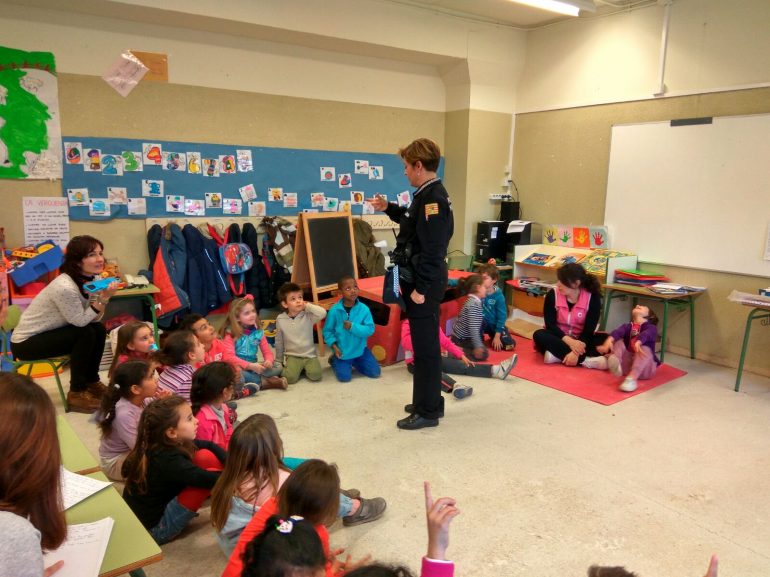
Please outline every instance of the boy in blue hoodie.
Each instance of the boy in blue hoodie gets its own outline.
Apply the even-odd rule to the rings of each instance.
[[[496,266],[492,264],[485,264],[480,266],[477,272],[482,276],[487,293],[486,297],[482,300],[483,314],[482,332],[492,338],[492,347],[497,351],[503,349],[507,351],[515,349],[516,343],[505,325],[507,318],[507,307],[504,294],[496,284],[499,278],[499,272]]]
[[[380,377],[381,368],[367,346],[367,338],[373,334],[375,329],[373,319],[369,308],[358,300],[358,287],[355,278],[347,276],[339,279],[338,286],[342,298],[329,310],[323,330],[324,341],[334,350],[329,362],[339,382],[347,382],[351,380],[352,368],[370,378]]]

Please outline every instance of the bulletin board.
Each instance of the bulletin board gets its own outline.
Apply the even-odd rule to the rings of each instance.
[[[639,261],[758,276],[770,276],[770,137],[770,114],[699,119],[614,126],[612,132],[605,219],[613,239],[613,245],[637,252]]]
[[[409,184],[403,173],[403,164],[399,156],[392,154],[276,148],[166,141],[64,136],[63,195],[69,198],[70,220],[98,220],[188,217],[199,216],[228,217],[294,215],[300,212],[328,212],[347,211],[354,215],[374,213],[364,199],[379,193],[390,201],[408,204],[410,200]],[[444,172],[442,159],[439,176]]]

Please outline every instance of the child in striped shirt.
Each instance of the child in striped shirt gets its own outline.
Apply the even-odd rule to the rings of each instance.
[[[483,312],[482,299],[487,295],[482,276],[477,274],[473,274],[460,281],[461,292],[469,295],[453,326],[452,342],[462,348],[465,355],[473,361],[485,361],[490,353],[484,344],[482,334]]]
[[[192,331],[186,330],[174,331],[166,340],[161,350],[156,356],[156,360],[164,365],[164,369],[158,380],[159,389],[168,391],[183,398],[189,402],[193,374],[197,366],[204,361],[205,353],[205,348]]]

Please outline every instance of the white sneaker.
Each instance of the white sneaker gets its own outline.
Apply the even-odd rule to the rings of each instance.
[[[561,359],[560,359],[554,355],[549,351],[544,352],[544,363],[547,364],[553,364],[562,363]]]
[[[494,366],[494,372],[496,377],[504,381],[509,375],[511,371],[514,367],[516,365],[518,356],[517,354],[513,354],[510,358],[503,361],[498,365]]]
[[[602,370],[607,370],[608,366],[608,362],[606,357],[602,356],[598,356],[594,357],[586,357],[582,364],[586,368]]]
[[[614,355],[610,355],[607,360],[608,368],[612,375],[618,377],[622,376],[622,368],[619,359]]]
[[[619,387],[619,390],[625,392],[632,392],[636,390],[638,385],[637,380],[630,377],[626,377]]]

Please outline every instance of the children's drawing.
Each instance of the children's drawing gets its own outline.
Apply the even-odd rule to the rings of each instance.
[[[242,210],[242,203],[241,199],[223,199],[223,214],[240,215]]]
[[[142,158],[144,164],[150,164],[159,166],[162,164],[163,158],[162,145],[158,143],[142,143]]]
[[[320,167],[320,181],[329,181],[334,182],[336,179],[336,171],[335,167]]]
[[[253,167],[252,152],[251,150],[246,149],[244,150],[236,150],[237,168],[238,172],[249,172],[253,171]]]
[[[186,158],[184,153],[166,151],[164,154],[165,159],[163,165],[163,170],[180,171],[185,172],[187,168]]]
[[[219,158],[220,169],[220,173],[229,174],[234,174],[236,171],[236,161],[234,155],[220,155]]]
[[[215,192],[205,192],[205,204],[206,208],[222,208],[222,194]]]
[[[330,197],[326,197],[324,203],[323,210],[326,212],[336,212],[338,207],[339,202],[339,198]]]
[[[607,227],[603,226],[589,228],[590,244],[591,248],[606,248],[609,246],[608,233]]]
[[[408,207],[411,202],[411,198],[409,190],[398,193],[397,198],[398,205],[401,206]]]
[[[137,151],[123,151],[121,155],[124,172],[136,172],[143,171],[142,153]]]
[[[112,176],[122,176],[123,172],[122,157],[111,154],[105,154],[101,156],[102,172],[103,175]]]
[[[297,192],[287,192],[283,194],[283,204],[284,208],[297,208],[298,204]]]
[[[248,212],[249,216],[260,217],[266,216],[266,202],[262,201],[255,202],[248,202]]]
[[[146,215],[146,198],[128,198],[128,215]]]
[[[552,245],[556,243],[558,230],[554,228],[546,227],[543,230],[543,243]]]
[[[369,180],[382,180],[384,175],[383,166],[373,166],[369,165]]]
[[[359,174],[368,175],[369,173],[369,160],[354,160],[354,170],[355,174]]]
[[[166,195],[166,211],[169,212],[179,213],[183,213],[185,209],[185,197],[178,195]]]
[[[123,187],[107,187],[108,199],[111,205],[125,205],[128,201],[128,197],[127,188]]]
[[[189,199],[185,199],[184,207],[184,211],[185,215],[192,216],[205,216],[205,211],[204,202],[199,200]]]
[[[89,192],[87,188],[73,188],[71,189],[67,189],[67,194],[68,198],[69,206],[89,206]]]
[[[311,206],[316,208],[323,207],[324,205],[325,194],[322,192],[315,192],[311,194]]]
[[[83,164],[84,171],[89,172],[101,172],[101,150],[93,148],[89,149],[85,152],[85,156]]]
[[[278,187],[274,188],[268,188],[267,196],[270,201],[275,202],[279,202],[283,200],[283,188]]]
[[[201,153],[197,152],[188,152],[186,153],[187,157],[187,171],[191,174],[201,174],[202,170],[202,166]]]
[[[364,202],[362,206],[362,214],[365,215],[373,215],[376,213],[372,204],[368,202]]]
[[[343,173],[338,176],[338,184],[340,188],[347,188],[352,187],[352,179],[350,173]]]
[[[207,177],[219,177],[220,173],[220,169],[219,162],[217,158],[205,158],[202,160],[203,166],[203,175]]]
[[[158,180],[142,179],[142,197],[162,197],[164,194],[164,180]]]
[[[590,248],[590,236],[588,227],[573,227],[573,241],[572,246],[576,248]]]
[[[89,216],[110,216],[110,206],[108,201],[104,199],[89,199]]]
[[[364,193],[360,191],[351,191],[350,203],[353,205],[360,205],[364,204]]]
[[[257,199],[257,193],[255,188],[253,184],[248,184],[238,189],[242,199],[244,203],[245,202],[253,201]]]
[[[346,212],[350,213],[351,211],[351,202],[347,200],[341,200],[338,204],[338,212]]]
[[[82,149],[83,151],[82,143],[78,142],[64,142],[65,152],[65,159],[68,164],[82,164]]]

